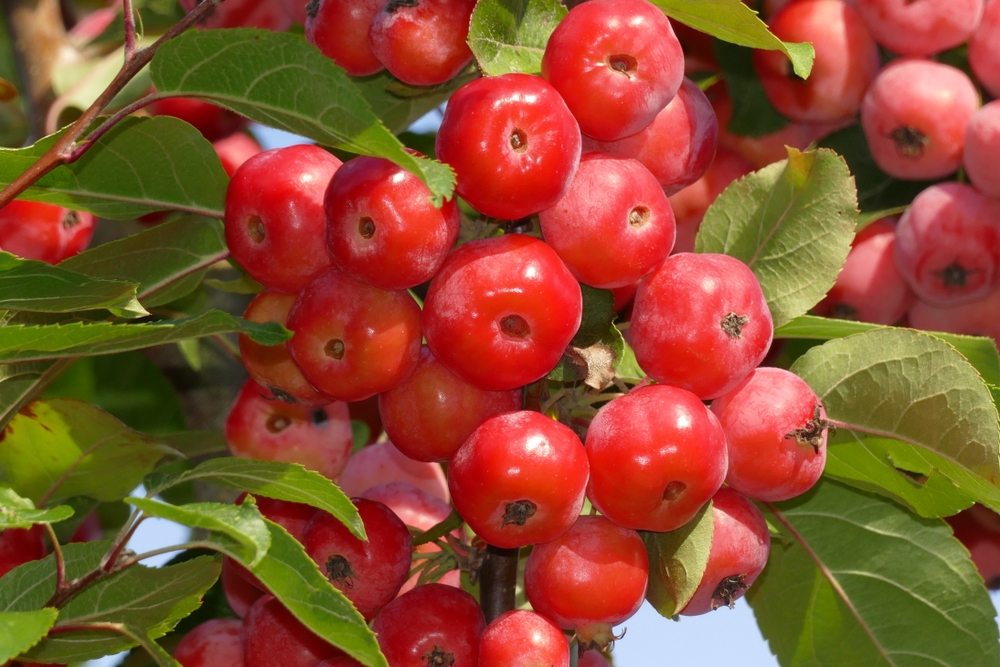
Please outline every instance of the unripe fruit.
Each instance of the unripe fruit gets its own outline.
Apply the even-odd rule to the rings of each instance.
[[[1000,100],[985,105],[974,114],[967,128],[963,156],[963,161],[966,173],[971,183],[982,193],[991,198],[1000,199],[1000,168],[995,161],[1000,153]]]
[[[96,219],[93,214],[68,209],[51,204],[21,200],[13,200],[0,209],[0,249],[26,259],[33,259],[52,264],[56,264],[86,249],[93,235]]]
[[[313,633],[299,621],[277,599],[269,595],[260,599],[252,606],[244,620],[243,640],[244,650],[244,662],[246,667],[314,667],[322,660],[342,655],[341,651]]]
[[[173,657],[184,667],[244,667],[242,628],[242,621],[233,619],[212,619],[197,626],[186,634],[174,650]]]
[[[888,50],[902,56],[929,56],[960,45],[969,40],[979,23],[983,12],[984,0],[934,0],[918,2],[911,0],[856,0],[857,9],[874,39]]]
[[[366,76],[378,73],[385,67],[376,57],[369,46],[368,35],[374,16],[385,6],[385,0],[315,0],[307,6],[307,17],[304,24],[306,40],[318,48],[351,76]]]
[[[987,0],[981,22],[969,42],[968,49],[968,56],[969,64],[978,82],[994,97],[1000,97],[1000,3],[995,0]]]
[[[565,636],[558,627],[542,615],[526,610],[511,610],[499,616],[487,626],[481,638],[478,667],[570,667],[569,647]]]
[[[362,496],[368,489],[381,484],[397,481],[409,483],[445,503],[451,502],[448,484],[441,466],[436,463],[419,462],[407,457],[390,442],[383,442],[367,446],[352,455],[342,473],[338,484],[347,496]]]

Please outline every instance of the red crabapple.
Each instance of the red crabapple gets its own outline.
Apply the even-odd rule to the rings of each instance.
[[[581,131],[599,141],[614,141],[637,133],[646,128],[676,94],[683,77],[683,53],[668,19],[659,8],[645,0],[591,0],[573,7],[549,37],[542,60],[542,75],[556,88],[579,123]]]
[[[297,293],[331,265],[323,240],[325,221],[323,199],[328,184],[341,164],[340,160],[319,147],[310,145],[297,145],[266,151],[251,158],[239,168],[231,181],[226,194],[225,219],[226,240],[233,257],[252,277],[269,289],[286,293]]]
[[[545,617],[532,611],[516,609],[503,613],[487,626],[481,637],[478,667],[570,667],[570,658],[568,642],[561,629]]]
[[[635,529],[663,532],[673,530],[687,523],[721,486],[726,476],[728,455],[725,434],[717,419],[693,393],[670,385],[651,385],[614,399],[600,409],[590,425],[586,438],[586,446],[591,472],[587,495],[596,508],[616,524]]]
[[[974,84],[964,72],[948,65],[921,59],[900,59],[892,62],[881,71],[866,95],[861,110],[862,127],[875,163],[886,173],[896,178],[911,180],[934,179],[949,175],[961,165],[966,127],[979,105],[979,96]]]
[[[916,2],[912,0],[857,0],[856,7],[875,41],[893,53],[903,56],[929,56],[960,45],[969,40],[980,21],[983,11],[983,0],[944,0]]]
[[[29,529],[6,528],[0,531],[0,578],[15,568],[25,563],[43,558],[47,555],[44,539],[44,529],[39,524]]]
[[[223,167],[230,179],[239,167],[253,156],[260,154],[263,150],[256,140],[242,132],[236,132],[228,136],[212,142],[213,147],[219,157]]]
[[[456,171],[456,192],[481,214],[507,220],[516,220],[553,206],[567,189],[579,162],[581,139],[579,126],[557,91],[541,77],[517,73],[498,76],[477,79],[463,86],[450,97],[435,143],[437,158],[451,166]]]
[[[752,165],[734,152],[721,148],[716,153],[711,166],[699,180],[669,198],[676,222],[676,237],[674,253],[693,252],[698,229],[708,208],[715,200],[732,182],[753,171]]]
[[[473,55],[467,41],[471,16],[477,0],[390,0],[373,17],[368,38],[371,51],[393,76],[405,83],[416,86],[431,86],[444,83],[455,77],[472,61]]]
[[[969,64],[978,82],[994,97],[1000,97],[1000,3],[995,0],[987,0],[980,24],[968,44],[968,58]]]
[[[342,655],[341,651],[316,635],[305,626],[273,596],[266,595],[253,604],[244,620],[243,637],[245,667],[314,667],[322,660]]]
[[[352,76],[365,76],[375,74],[384,69],[384,65],[376,58],[369,45],[368,35],[374,16],[385,6],[385,0],[319,0],[308,5],[305,25],[305,38]]]
[[[358,156],[342,165],[332,180],[325,195],[326,245],[335,266],[354,279],[387,290],[407,289],[428,281],[437,273],[457,238],[460,224],[458,206],[452,198],[437,209],[431,202],[430,189],[414,174],[383,158]]]
[[[292,24],[292,20],[285,10],[281,0],[229,0],[214,9],[197,25],[201,28],[223,28],[246,27],[262,28],[280,32],[288,29]],[[182,7],[189,12],[198,4],[200,0],[179,0]]]
[[[86,249],[93,235],[96,219],[93,214],[68,209],[51,204],[21,200],[13,200],[0,209],[0,249],[26,259],[33,259],[52,264],[56,264]]]
[[[416,461],[407,457],[390,442],[383,442],[367,446],[352,455],[342,473],[338,484],[347,496],[362,496],[368,489],[381,484],[397,481],[407,482],[446,503],[450,503],[450,494],[447,481],[441,466],[436,463]]]
[[[683,253],[670,257],[640,285],[633,308],[630,335],[638,363],[653,379],[690,390],[706,401],[731,390],[761,362],[769,349],[773,332],[772,318],[759,283],[749,267],[739,260],[725,255]]]
[[[420,360],[412,374],[393,390],[379,394],[379,409],[385,430],[393,444],[406,456],[419,461],[443,461],[449,459],[474,428],[487,418],[496,414],[520,409],[522,404],[521,392],[517,390],[489,391],[481,389],[459,378],[436,359],[426,345],[421,350]]]
[[[780,368],[761,367],[756,369],[735,389],[711,402],[711,410],[717,417],[727,438],[729,461],[726,484],[733,489],[753,499],[769,502],[788,500],[809,490],[822,475],[827,455],[826,443],[828,435],[825,411],[814,391],[797,375]]]
[[[661,186],[653,175],[637,160],[592,151],[582,155],[579,167],[566,193],[554,206],[539,213],[540,227],[545,240],[556,252],[577,280],[585,284],[602,289],[610,289],[635,283],[663,262],[673,247],[675,228],[673,212]]]
[[[551,540],[571,527],[582,509],[589,472],[587,454],[577,436],[569,427],[538,412],[525,410],[497,415],[486,420],[476,428],[450,459],[448,477],[453,504],[478,537],[499,548],[514,548]]]
[[[247,119],[229,110],[199,99],[178,97],[156,100],[148,108],[151,115],[156,116],[166,115],[178,118],[192,125],[207,139],[212,142],[222,139],[240,131],[247,123]]]
[[[989,589],[994,590],[1000,587],[1000,533],[985,527],[976,520],[974,513],[977,506],[973,507],[945,519],[951,527],[955,538],[959,540],[970,553],[971,559],[980,575]]]
[[[809,42],[814,45],[816,57],[809,77],[804,80],[794,73],[787,57],[777,50],[754,50],[753,63],[768,99],[777,111],[793,121],[809,123],[839,121],[853,117],[860,107],[866,91],[879,70],[879,49],[855,9],[842,0],[802,0],[785,5],[771,17],[768,24],[773,34],[787,42]]]
[[[973,185],[982,193],[991,198],[1000,199],[1000,168],[997,164],[997,156],[1000,156],[1000,99],[985,105],[976,112],[969,123],[966,132],[963,159],[966,174]]]
[[[908,311],[908,322],[911,327],[927,331],[938,331],[959,334],[990,337],[1000,345],[1000,319],[996,315],[1000,310],[1000,290],[996,289],[984,297],[952,307],[937,307],[918,300]]]
[[[527,559],[524,577],[525,591],[533,609],[564,629],[576,631],[582,646],[605,647],[613,638],[612,626],[618,624],[634,615],[643,602],[649,575],[649,563],[644,544],[638,533],[613,523],[603,516],[584,515],[566,532],[552,541],[536,545]]]
[[[766,565],[770,549],[770,535],[766,521],[755,505],[731,488],[726,487],[719,490],[712,500],[713,532],[708,562],[700,584],[686,606],[679,611],[680,615],[693,616],[706,613],[724,605],[731,607],[753,583]]]
[[[224,556],[222,567],[221,580],[224,593],[231,610],[242,619],[247,614],[250,608],[264,593],[239,571],[248,572],[228,556]]]
[[[304,25],[307,19],[307,0],[282,0],[282,5],[287,15],[296,23],[300,25]]]
[[[611,667],[611,664],[599,650],[588,650],[578,657],[578,667]]]
[[[987,198],[969,186],[954,181],[931,186],[920,193],[900,220],[896,233],[895,258],[900,271],[920,300],[936,306],[953,306],[985,297],[1000,284],[1000,201]]]
[[[268,392],[252,380],[247,380],[226,418],[225,434],[231,453],[240,457],[300,464],[333,480],[337,478],[351,453],[353,438],[347,403],[336,401],[314,407],[292,404],[268,397]]]
[[[186,633],[174,650],[173,657],[184,667],[243,667],[244,663],[242,630],[243,624],[241,620],[217,618],[202,623]]]

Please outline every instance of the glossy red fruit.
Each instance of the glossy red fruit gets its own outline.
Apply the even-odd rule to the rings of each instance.
[[[708,208],[730,183],[753,171],[753,166],[733,151],[719,148],[709,169],[698,181],[677,193],[669,197],[676,223],[675,253],[693,252],[698,229]]]
[[[867,93],[861,111],[862,127],[875,163],[886,173],[896,178],[914,180],[941,178],[954,172],[961,164],[966,128],[979,105],[979,97],[974,84],[964,72],[948,65],[920,59],[900,59],[892,62],[883,69]]]
[[[796,122],[828,122],[849,119],[857,113],[867,90],[878,72],[880,63],[878,48],[856,10],[843,0],[802,0],[785,5],[771,17],[768,24],[773,34],[787,42],[811,42],[815,48],[816,57],[809,77],[804,80],[795,74],[787,57],[779,51],[754,50],[753,63],[769,101],[784,116]]]
[[[15,200],[0,208],[0,249],[23,258],[37,260],[52,264],[56,264],[86,249],[92,237],[96,220],[93,214],[68,209],[46,203]]]
[[[221,578],[224,593],[232,611],[241,618],[245,617],[251,607],[264,593],[245,576],[240,570],[247,571],[226,555],[223,559]]]
[[[340,160],[320,148],[310,145],[297,145],[286,148],[270,150],[253,157],[237,170],[227,190],[225,217],[226,240],[233,257],[252,277],[269,289],[286,293],[298,293],[331,264],[323,240],[325,224],[323,200],[327,186],[341,164]]]
[[[712,541],[707,565],[700,584],[689,602],[679,613],[688,616],[701,615],[725,605],[731,607],[749,588],[766,565],[770,547],[770,536],[766,521],[760,511],[749,500],[730,488],[722,488],[712,499],[713,526]]]
[[[402,453],[389,441],[370,445],[352,455],[339,480],[339,485],[347,496],[362,496],[368,489],[381,484],[397,481],[409,483],[445,503],[450,503],[450,494],[447,481],[441,466],[437,463],[419,462],[409,458]]]
[[[351,453],[353,438],[347,403],[337,401],[314,407],[291,404],[268,396],[268,392],[252,380],[247,380],[231,408],[226,421],[225,432],[230,451],[235,456],[262,460],[298,463],[333,480],[337,478]]]
[[[10,528],[0,531],[0,578],[15,568],[25,563],[43,558],[47,555],[44,539],[44,529],[39,524],[29,529],[22,529]]]
[[[1000,318],[995,317],[1000,308],[1000,290],[994,290],[985,297],[950,307],[936,307],[920,301],[915,302],[907,314],[909,326],[926,331],[939,331],[959,334],[985,336],[1000,342]]]
[[[588,496],[599,511],[617,524],[631,528],[661,532],[673,530],[687,523],[721,486],[726,475],[728,456],[725,435],[717,419],[693,393],[667,385],[653,385],[634,390],[625,396],[616,398],[601,408],[591,424],[586,439],[586,447],[591,469]]]
[[[835,284],[826,297],[814,310],[818,314],[835,318],[889,325],[897,324],[914,302],[915,296],[896,265],[894,257],[896,226],[891,219],[882,219],[871,224],[859,232]]]
[[[485,627],[485,620],[478,604],[472,596],[457,588],[436,584],[430,584],[413,589],[385,606],[371,626],[377,636],[379,645],[390,667],[426,667],[430,665],[452,665],[456,667],[477,665],[480,637]]]
[[[975,513],[978,506],[974,506],[958,514],[944,518],[952,528],[954,535],[970,553],[971,558],[987,587],[993,591],[1000,587],[1000,532],[987,528],[977,521]]]
[[[261,514],[267,519],[274,522],[283,528],[294,538],[301,543],[306,526],[318,510],[306,504],[269,498],[255,495],[254,499]],[[230,565],[236,573],[262,592],[267,588],[251,572],[235,561],[231,561]],[[236,503],[241,504],[248,494],[243,492],[237,499]]]
[[[347,656],[330,659],[317,664],[316,667],[364,667],[361,663]]]
[[[520,409],[522,402],[521,392],[516,390],[500,391],[483,390],[459,378],[438,361],[427,346],[422,346],[420,359],[414,372],[397,387],[379,395],[379,409],[386,432],[395,446],[408,457],[420,461],[443,461],[449,459],[474,428],[487,418],[494,415]]]
[[[220,5],[210,12],[207,17],[197,25],[201,28],[218,28],[251,27],[262,28],[280,32],[288,29],[292,24],[292,19],[285,10],[281,0],[229,0],[224,4]],[[200,0],[179,0],[182,7],[189,12],[198,4]]]
[[[798,496],[810,489],[822,475],[826,459],[828,430],[825,411],[814,391],[797,375],[780,368],[760,367],[755,370],[735,389],[712,402],[711,410],[717,416],[728,441],[729,463],[726,481],[728,486],[748,497],[765,502],[778,502]]]
[[[555,204],[569,185],[579,162],[581,139],[579,127],[557,91],[541,77],[514,73],[477,79],[461,87],[450,99],[435,141],[437,158],[456,170],[456,192],[481,214],[507,220],[514,220],[534,214]]]
[[[352,76],[365,76],[375,74],[384,69],[384,65],[379,61],[369,46],[368,35],[374,16],[385,6],[385,0],[321,0],[309,4],[305,24],[305,38]]]
[[[499,616],[487,626],[481,638],[478,667],[570,667],[569,647],[566,637],[559,628],[544,616],[527,610],[511,610]]]
[[[242,621],[233,619],[212,619],[199,625],[187,633],[173,651],[173,657],[184,667],[243,667],[244,663],[242,631],[243,625]]]
[[[553,249],[539,239],[519,234],[510,234],[464,244],[451,253],[428,290],[422,315],[423,333],[434,356],[458,377],[483,389],[496,391],[511,390],[540,379],[553,368],[576,333],[582,317],[582,296],[579,285]]]
[[[653,379],[690,390],[706,401],[731,390],[761,363],[770,346],[773,330],[771,315],[757,279],[744,263],[727,255],[682,253],[671,257],[645,280],[637,292],[631,323],[630,338],[639,364]]]
[[[458,208],[453,198],[437,208],[432,204],[430,190],[415,174],[383,158],[360,156],[350,160],[339,169],[330,184],[325,197],[326,229],[326,244],[335,266],[352,278],[386,290],[406,289],[428,281],[437,273],[458,236],[460,220]]]
[[[609,154],[637,159],[650,171],[668,195],[674,194],[702,177],[712,162],[718,137],[718,124],[712,105],[700,88],[686,77],[676,95],[646,128],[635,134],[616,141],[600,142],[584,136],[583,150],[596,150]]]
[[[673,247],[675,231],[674,215],[666,196],[656,178],[638,160],[613,156],[591,151],[582,155],[579,167],[567,192],[554,206],[539,213],[541,231],[546,241],[556,252],[578,281],[602,289],[610,289],[635,283],[663,262]]]
[[[582,508],[589,472],[587,454],[575,433],[568,427],[539,412],[518,411],[489,418],[476,428],[450,460],[448,475],[453,504],[472,530],[487,543],[502,548],[513,548],[552,540],[572,526]]]
[[[477,0],[388,0],[382,9],[374,15],[368,37],[370,50],[399,81],[416,86],[431,86],[444,83],[455,77],[472,61],[473,55],[467,43],[471,15]]]
[[[611,663],[607,660],[601,652],[597,650],[586,650],[578,659],[578,667],[611,667]]]
[[[683,54],[669,21],[660,9],[645,0],[592,0],[574,7],[558,25],[548,40],[542,62],[542,74],[559,92],[578,121],[582,132],[600,141],[611,141],[635,134],[646,128],[676,94],[683,77]]]
[[[901,273],[921,300],[936,306],[952,306],[984,298],[1000,284],[1000,201],[986,198],[970,186],[954,182],[933,185],[920,193],[902,217],[897,228],[895,258]]]
[[[229,110],[199,99],[191,98],[175,97],[159,100],[150,104],[148,108],[151,115],[156,116],[165,115],[178,118],[192,125],[207,139],[213,142],[224,138],[242,130],[247,124],[247,119]]]
[[[984,0],[948,0],[932,2],[915,2],[911,0],[856,0],[857,9],[874,39],[888,50],[903,56],[929,56],[960,45],[968,41],[979,24],[983,12]]]
[[[614,524],[604,516],[580,516],[571,529],[555,540],[535,546],[527,560],[524,578],[525,591],[533,609],[564,629],[576,631],[582,645],[604,647],[614,638],[612,627],[634,615],[643,602],[649,574],[649,564],[644,544],[637,532]]]
[[[996,163],[996,158],[1000,153],[1000,99],[985,105],[974,114],[967,127],[963,155],[963,163],[970,182],[982,193],[991,198],[1000,199],[1000,171]]]
[[[413,547],[409,531],[404,523],[383,503],[355,497],[353,501],[363,522],[368,541],[363,541],[354,536],[340,520],[325,512],[318,512],[305,528],[303,543],[306,550],[334,586],[344,594],[367,620],[371,620],[382,607],[394,598],[409,575]]]
[[[1000,97],[1000,3],[995,0],[987,0],[981,22],[969,42],[968,47],[968,61],[977,81],[994,97]]]
[[[310,383],[320,391],[342,401],[358,401],[395,387],[411,373],[418,361],[421,341],[420,308],[407,291],[387,291],[354,280],[332,268],[312,282],[299,295],[288,314],[287,327],[296,333],[287,345],[292,357]]]
[[[314,634],[299,621],[275,598],[269,595],[257,601],[251,608],[244,620],[243,640],[244,652],[244,663],[246,667],[315,667],[320,661],[344,655],[341,651]]]
[[[243,132],[237,132],[225,137],[214,141],[212,145],[219,157],[226,174],[232,177],[238,168],[252,157],[264,151],[256,140]]]

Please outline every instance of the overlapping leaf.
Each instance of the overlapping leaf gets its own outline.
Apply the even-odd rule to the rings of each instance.
[[[702,580],[707,567],[713,539],[714,518],[711,500],[698,513],[695,517],[682,527],[666,533],[641,532],[649,558],[650,572],[646,598],[661,615],[670,619],[689,603]]]
[[[43,639],[55,623],[59,613],[57,609],[47,608],[42,610],[14,612],[0,612],[0,661],[4,664],[9,660],[18,656],[29,649]]]
[[[513,72],[536,74],[541,73],[541,62],[549,36],[568,11],[555,0],[483,0],[478,2],[472,16],[469,32],[468,42],[482,71],[490,77]]]
[[[36,611],[43,608],[56,592],[56,567],[54,555],[50,554],[43,559],[29,562],[17,567],[0,579],[0,611],[7,612]],[[111,540],[104,540],[84,543],[73,543],[62,546],[67,579],[75,579],[81,577],[99,566],[102,558],[111,546]]]
[[[33,524],[46,523],[55,523],[63,521],[73,516],[74,512],[72,508],[64,505],[46,509],[37,509],[32,501],[19,495],[12,489],[5,487],[0,487],[0,530],[11,528],[30,528]]]

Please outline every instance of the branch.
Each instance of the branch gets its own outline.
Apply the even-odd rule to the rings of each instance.
[[[134,57],[136,50],[136,34],[135,15],[132,0],[124,0],[123,5],[123,16],[125,37],[124,56],[125,63]]]
[[[486,551],[486,555],[480,569],[479,577],[480,587],[480,602],[488,624],[505,612],[515,609],[515,599],[519,553],[519,549],[502,549],[489,545]]]

